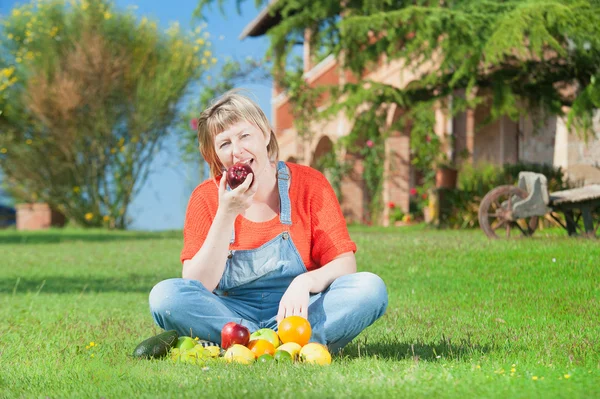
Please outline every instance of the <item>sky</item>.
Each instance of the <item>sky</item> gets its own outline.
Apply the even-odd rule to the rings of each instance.
[[[140,230],[161,230],[182,229],[187,203],[192,190],[202,181],[199,165],[191,165],[181,162],[177,150],[177,141],[173,138],[166,143],[165,150],[157,155],[151,166],[153,172],[130,207],[129,215],[133,221],[129,229]],[[236,13],[236,0],[224,0],[224,16],[216,5],[207,11],[205,31],[209,31],[213,54],[220,60],[230,55],[240,60],[249,56],[260,58],[268,48],[268,41],[267,37],[238,39],[239,35],[243,29],[260,11],[254,7],[254,0],[246,0],[242,5],[241,14]],[[178,21],[182,29],[189,29],[192,21],[192,14],[199,0],[115,0],[116,7],[124,10],[130,6],[138,6],[134,11],[140,18],[144,16],[151,20],[155,20],[161,28],[167,28],[171,22]],[[263,84],[250,84],[242,86],[250,90],[258,104],[271,121],[271,85]],[[14,5],[27,3],[23,1],[0,0],[0,15],[7,15]],[[190,93],[190,95],[199,94],[200,90]]]

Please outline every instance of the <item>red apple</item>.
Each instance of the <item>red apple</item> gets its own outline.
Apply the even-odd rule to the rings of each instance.
[[[249,173],[253,173],[252,169],[247,163],[238,162],[230,167],[226,172],[227,183],[229,184],[232,189],[234,189],[244,182]]]
[[[250,337],[250,332],[248,328],[240,324],[234,322],[230,322],[225,324],[221,332],[221,348],[227,350],[231,346],[235,344],[239,344],[245,346],[248,344]]]

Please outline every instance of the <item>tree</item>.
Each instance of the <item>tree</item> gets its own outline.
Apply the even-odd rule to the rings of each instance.
[[[258,0],[256,5],[263,6],[269,3],[270,13],[281,15],[281,22],[267,32],[271,41],[270,56],[274,57],[273,74],[281,88],[301,86],[288,77],[303,79],[301,74],[283,73],[293,46],[304,41],[306,28],[311,29],[311,47],[319,49],[319,54],[333,54],[344,62],[344,67],[359,76],[380,62],[403,61],[407,67],[422,73],[406,87],[365,80],[328,88],[332,101],[319,116],[326,116],[345,110],[354,124],[345,141],[347,146],[359,150],[368,139],[377,145],[386,135],[384,120],[386,107],[394,103],[406,111],[390,128],[395,130],[411,120],[413,143],[430,155],[424,143],[433,130],[435,104],[445,103],[452,96],[451,114],[455,115],[484,101],[491,95],[491,121],[505,114],[515,119],[533,109],[549,114],[562,116],[568,106],[569,124],[583,135],[589,133],[594,112],[600,105],[600,3],[595,0],[410,0],[331,0],[317,1],[303,0],[267,2]],[[202,16],[202,9],[214,3],[222,4],[223,0],[200,0],[196,15]],[[291,90],[290,101],[302,101],[306,96]],[[419,167],[425,168],[431,157],[427,157]]]
[[[0,51],[0,163],[10,193],[16,200],[28,202],[44,201],[81,225],[126,228],[128,206],[149,175],[151,161],[162,145],[169,132],[178,122],[178,106],[190,83],[197,80],[214,60],[200,29],[185,35],[176,24],[163,33],[159,31],[156,24],[144,18],[139,21],[132,12],[119,12],[109,0],[67,2],[63,0],[50,0],[45,2],[38,1],[13,9],[11,15],[4,20]]]

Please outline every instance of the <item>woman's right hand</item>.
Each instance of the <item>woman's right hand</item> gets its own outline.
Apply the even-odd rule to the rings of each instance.
[[[257,190],[257,184],[254,184],[254,175],[249,173],[244,182],[234,189],[228,191],[226,188],[226,177],[224,174],[221,178],[219,186],[219,210],[222,210],[224,213],[236,216],[249,208],[252,203],[253,198]]]

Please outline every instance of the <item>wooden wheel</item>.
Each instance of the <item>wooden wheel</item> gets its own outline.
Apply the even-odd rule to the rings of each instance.
[[[480,225],[485,234],[490,238],[495,238],[517,236],[523,236],[527,237],[532,235],[538,226],[538,216],[520,219],[514,219],[513,214],[513,204],[516,199],[525,199],[528,194],[523,190],[515,186],[506,185],[498,187],[489,192],[483,199],[480,205],[478,216]]]

